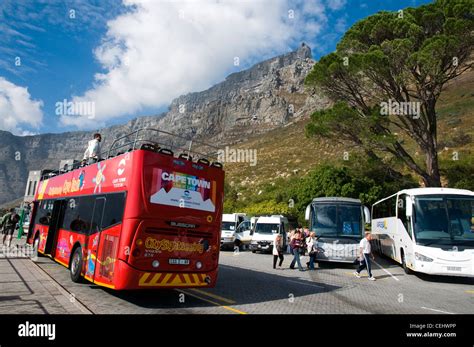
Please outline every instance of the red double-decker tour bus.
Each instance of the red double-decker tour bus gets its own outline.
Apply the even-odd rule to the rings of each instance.
[[[41,180],[36,194],[28,236],[28,243],[33,245],[36,254],[46,255],[70,269],[71,279],[77,283],[84,278],[98,285],[118,290],[129,289],[198,287],[213,287],[216,282],[220,243],[220,230],[223,202],[224,171],[221,164],[208,155],[198,152],[205,148],[217,149],[196,140],[185,147],[169,146],[170,139],[182,144],[186,138],[155,129],[139,129],[114,141],[110,148],[106,159],[93,164],[49,173]],[[155,141],[145,140],[138,135],[152,134]],[[166,148],[162,139],[169,143]],[[193,151],[192,146],[197,144],[197,149]]]

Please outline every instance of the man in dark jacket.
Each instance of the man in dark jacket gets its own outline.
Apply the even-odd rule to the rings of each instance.
[[[11,242],[12,236],[20,219],[20,216],[16,213],[14,208],[12,208],[9,213],[5,214],[2,219],[0,223],[0,227],[2,227],[3,231],[3,236],[2,245],[3,243],[4,245],[7,240],[8,246],[8,248],[11,244]]]

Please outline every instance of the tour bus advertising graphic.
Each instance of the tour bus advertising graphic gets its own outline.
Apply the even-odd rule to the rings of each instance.
[[[153,203],[212,212],[215,212],[216,194],[216,185],[215,181],[211,181],[195,176],[179,172],[171,172],[161,169],[155,169],[154,172],[153,182],[157,182],[155,186],[157,191],[152,193],[150,201]]]
[[[130,289],[172,287],[212,287],[216,283],[220,241],[220,217],[222,213],[224,172],[222,168],[178,159],[172,156],[144,150],[135,150],[97,163],[76,169],[41,181],[36,194],[28,240],[40,254],[49,256],[70,269],[72,281],[79,281],[83,278],[99,285],[115,289]]]

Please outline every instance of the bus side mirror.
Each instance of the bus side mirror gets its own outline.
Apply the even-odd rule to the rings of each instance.
[[[370,212],[368,208],[369,207],[363,206],[364,218],[365,224],[370,224],[371,222],[371,217]]]
[[[305,220],[308,220],[309,222],[310,214],[310,209],[311,205],[310,204],[306,207],[305,214]]]
[[[413,204],[411,199],[408,195],[405,199],[406,209],[406,216],[408,217],[412,217],[413,213]]]

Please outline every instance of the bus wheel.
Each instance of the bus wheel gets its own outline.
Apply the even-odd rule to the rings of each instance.
[[[411,274],[412,272],[407,266],[405,257],[404,252],[405,251],[401,250],[401,257],[402,265],[403,269],[406,274]]]
[[[255,253],[256,253],[256,250],[253,250],[250,252]]]
[[[241,241],[237,239],[237,240],[234,241],[234,251],[236,246],[239,250],[241,249],[241,245],[242,245]]]
[[[82,279],[81,274],[83,261],[82,248],[78,246],[75,250],[71,259],[70,270],[71,279],[72,281],[77,283],[81,282]]]

